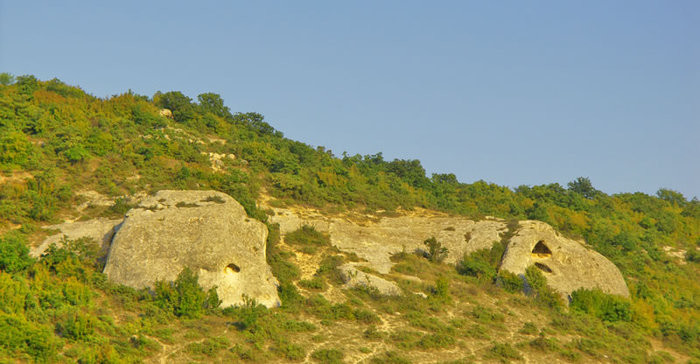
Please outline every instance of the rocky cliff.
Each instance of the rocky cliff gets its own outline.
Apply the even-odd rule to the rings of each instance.
[[[241,205],[228,195],[214,191],[161,191],[152,196],[142,198],[136,207],[128,212],[123,220],[100,219],[50,226],[62,232],[49,238],[32,253],[38,257],[50,243],[58,242],[62,235],[72,239],[88,236],[110,248],[104,272],[113,281],[137,288],[151,287],[156,280],[173,281],[184,267],[189,267],[199,274],[200,282],[205,288],[216,287],[224,306],[240,304],[244,294],[269,307],[279,304],[276,288],[277,282],[266,262],[265,255],[267,230],[264,224],[247,216]],[[343,252],[355,254],[362,261],[340,267],[347,286],[372,285],[389,295],[401,294],[397,285],[378,276],[356,269],[362,265],[381,274],[389,273],[394,263],[390,259],[393,254],[424,249],[423,241],[433,236],[449,250],[445,262],[454,264],[467,255],[481,249],[488,249],[508,231],[510,235],[499,269],[523,276],[527,267],[534,266],[542,271],[550,287],[566,297],[579,288],[598,288],[607,293],[630,296],[625,281],[615,265],[598,253],[586,247],[584,243],[565,238],[544,222],[522,221],[514,227],[499,219],[489,218],[479,221],[427,211],[407,212],[397,216],[345,215],[329,216],[312,209],[268,207],[273,211],[270,222],[279,224],[283,236],[307,224],[330,235],[331,244]]]
[[[481,249],[488,249],[502,238],[508,229],[506,221],[490,218],[480,221],[430,212],[413,212],[397,217],[374,217],[362,219],[350,219],[340,216],[330,217],[313,210],[296,208],[290,209],[272,208],[275,213],[269,220],[280,224],[282,235],[305,225],[310,225],[321,231],[328,233],[332,244],[342,251],[355,254],[366,262],[360,263],[382,274],[389,273],[393,264],[390,259],[391,255],[404,251],[409,252],[425,249],[423,241],[434,236],[449,252],[444,262],[455,263],[465,255]],[[506,250],[499,268],[523,276],[527,268],[533,265],[542,271],[550,287],[566,298],[575,290],[581,288],[598,288],[607,293],[629,297],[629,291],[622,275],[616,266],[606,258],[580,242],[563,237],[546,223],[537,221],[522,221],[510,232],[514,235],[507,241]],[[364,274],[362,279],[367,282],[375,279]],[[347,281],[352,283],[357,279]]]

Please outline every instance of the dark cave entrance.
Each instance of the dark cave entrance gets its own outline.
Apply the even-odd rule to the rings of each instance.
[[[547,265],[540,263],[536,262],[535,265],[537,268],[546,273],[553,273],[552,269],[547,266]]]
[[[236,273],[240,272],[240,267],[233,263],[232,263],[228,265],[227,265],[225,269],[224,269],[226,273]]]
[[[551,257],[552,253],[550,249],[545,244],[543,240],[539,240],[536,244],[532,250],[531,254],[539,258],[546,258]]]

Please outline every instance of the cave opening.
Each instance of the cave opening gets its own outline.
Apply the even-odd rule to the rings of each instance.
[[[236,273],[240,272],[240,267],[233,263],[232,263],[228,265],[227,265],[225,269],[224,269],[226,273]]]
[[[546,273],[553,273],[552,269],[547,266],[547,265],[540,263],[536,262],[535,265],[537,268]]]
[[[551,257],[552,253],[551,251],[544,242],[545,241],[541,240],[536,243],[536,244],[532,250],[532,255],[537,257],[540,258],[544,258]]]

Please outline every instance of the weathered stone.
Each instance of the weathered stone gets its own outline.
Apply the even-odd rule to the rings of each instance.
[[[418,249],[425,249],[423,242],[427,239],[434,236],[449,252],[444,262],[455,263],[461,259],[463,255],[480,249],[492,248],[493,243],[500,240],[500,236],[506,229],[506,223],[500,220],[489,219],[476,222],[462,217],[434,216],[414,216],[384,217],[377,220],[360,223],[339,217],[325,217],[312,212],[303,215],[283,209],[274,209],[276,215],[269,217],[272,222],[279,223],[281,233],[285,234],[306,225],[312,226],[319,231],[329,233],[332,245],[343,251],[354,254],[367,261],[366,265],[383,274],[389,273],[394,263],[389,259],[392,255],[403,251],[412,252]]]
[[[356,268],[355,264],[349,263],[338,267],[342,279],[345,283],[345,288],[367,288],[376,289],[381,295],[390,296],[395,296],[402,295],[402,291],[395,283],[372,274],[366,273]]]
[[[110,280],[136,288],[150,287],[158,280],[173,281],[186,266],[199,274],[199,282],[205,288],[216,287],[223,306],[243,304],[242,295],[246,295],[269,307],[279,305],[276,280],[266,262],[265,253],[267,230],[264,224],[247,216],[242,206],[227,194],[213,191],[160,191],[154,196],[143,199],[137,207],[127,212],[125,220],[114,237],[108,256],[104,272]]]
[[[275,214],[270,220],[280,224],[282,235],[293,231],[304,225],[310,225],[321,231],[329,234],[331,243],[342,251],[355,254],[366,262],[359,263],[384,274],[389,273],[393,264],[390,259],[393,254],[403,251],[409,252],[425,249],[422,241],[433,236],[449,251],[445,263],[456,263],[465,255],[481,249],[490,249],[507,229],[506,221],[490,218],[477,222],[461,217],[455,217],[427,212],[395,217],[371,217],[361,220],[344,217],[327,217],[314,210],[274,208]],[[518,274],[524,274],[528,266],[538,264],[553,289],[565,296],[579,288],[599,288],[605,292],[628,297],[629,293],[621,273],[613,263],[600,254],[575,241],[562,237],[550,226],[542,222],[523,220],[517,233],[508,244],[500,268]],[[539,241],[545,241],[536,250],[535,247]]]
[[[59,230],[60,234],[55,234],[48,237],[37,247],[31,248],[30,255],[34,257],[38,257],[42,255],[51,244],[56,244],[59,248],[61,245],[61,241],[65,238],[69,240],[76,240],[80,238],[89,238],[101,245],[102,249],[107,249],[115,232],[123,220],[121,219],[113,219],[100,218],[86,221],[70,222],[43,227],[46,229],[55,230]]]
[[[574,291],[581,288],[591,289],[598,288],[607,293],[629,297],[629,291],[622,275],[616,266],[605,257],[593,250],[587,248],[579,242],[563,237],[549,225],[543,222],[535,221],[520,221],[520,228],[514,236],[510,239],[500,265],[500,269],[519,275],[523,275],[528,267],[533,265],[541,270],[551,288],[567,297]]]

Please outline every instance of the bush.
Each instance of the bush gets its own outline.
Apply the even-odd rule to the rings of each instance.
[[[235,325],[241,330],[256,331],[259,327],[257,322],[269,312],[263,304],[258,304],[256,300],[244,295],[243,298],[244,304],[238,307],[232,307],[228,308],[224,311],[226,314],[236,316],[238,320]]]
[[[691,248],[686,252],[685,257],[686,261],[688,262],[695,263],[699,263],[700,261],[700,250],[694,249],[696,248]]]
[[[448,249],[442,245],[439,241],[437,241],[435,237],[431,237],[423,242],[427,249],[426,257],[432,262],[436,263],[440,263],[446,258],[448,253]]]
[[[442,302],[450,302],[451,298],[449,290],[449,285],[450,283],[448,278],[442,276],[436,279],[436,285],[433,292],[433,297]]]
[[[56,355],[59,343],[49,330],[33,323],[28,322],[21,317],[8,315],[0,313],[0,347],[12,353],[17,351],[25,353],[29,355],[38,361],[48,361]]]
[[[301,280],[297,283],[302,287],[311,290],[321,291],[325,289],[326,285],[324,279],[320,276],[316,275],[309,279],[305,280]]]
[[[590,314],[601,319],[608,322],[627,321],[631,321],[631,304],[628,300],[618,296],[606,294],[598,289],[591,290],[585,289],[579,289],[571,293],[571,300],[570,307],[572,310]]]
[[[28,254],[29,250],[23,236],[15,233],[11,233],[0,237],[0,270],[10,273],[18,272],[23,270],[30,266],[33,262],[33,260]]]
[[[84,341],[90,337],[94,332],[94,323],[92,317],[79,313],[73,313],[68,316],[68,318],[61,323],[57,324],[57,330],[64,337],[78,341]]]
[[[510,272],[506,271],[500,271],[496,278],[496,283],[502,287],[505,291],[512,293],[522,292],[523,288],[523,279],[520,277]]]
[[[456,268],[458,273],[463,275],[475,277],[480,280],[485,281],[491,281],[496,275],[496,270],[487,260],[483,259],[483,255],[477,252],[467,255],[466,253],[462,260],[458,262]]]
[[[456,340],[451,336],[445,334],[441,334],[426,334],[419,340],[417,344],[419,348],[426,349],[433,349],[446,348],[454,346]]]
[[[486,356],[497,359],[504,363],[513,360],[518,360],[523,359],[519,352],[508,343],[495,343],[489,350],[489,354]]]
[[[326,364],[335,364],[343,362],[344,354],[342,351],[335,349],[322,349],[314,351],[311,355],[311,358],[319,362]]]
[[[372,363],[383,364],[410,364],[411,362],[410,360],[402,356],[398,353],[394,351],[388,351],[383,354],[375,356],[371,360]]]
[[[283,343],[271,349],[274,352],[279,356],[291,361],[299,361],[303,360],[306,356],[306,350],[302,346],[290,343]]]
[[[205,308],[216,308],[210,306],[218,306],[220,302],[214,288],[205,292],[198,282],[198,275],[194,273],[186,266],[174,282],[157,281],[155,284],[155,299],[156,304],[167,311],[174,313],[177,317],[198,318],[203,314]]]
[[[313,226],[305,225],[300,228],[290,233],[285,236],[285,242],[289,244],[297,245],[302,246],[325,246],[330,245],[330,241],[327,235],[317,231]]]
[[[525,288],[526,293],[534,296],[536,301],[542,306],[559,310],[564,306],[564,302],[559,294],[551,289],[547,284],[546,279],[539,269],[533,265],[526,269],[525,279],[526,283]]]

